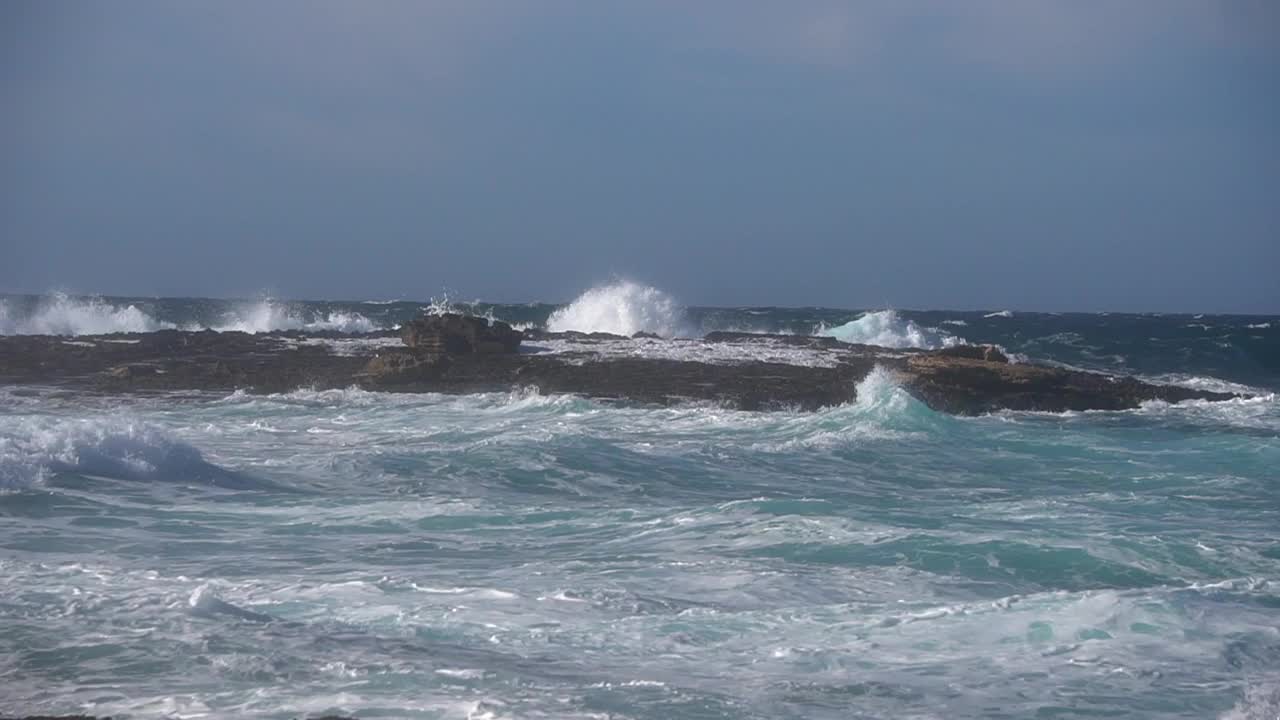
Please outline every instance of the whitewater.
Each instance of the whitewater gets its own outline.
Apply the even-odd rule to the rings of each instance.
[[[0,297],[0,334],[92,335],[178,329],[310,333],[336,348],[388,341],[381,335],[424,312],[462,311],[553,331],[654,334],[634,340],[536,342],[524,350],[744,362],[822,363],[822,354],[760,344],[745,358],[700,342],[702,333],[723,330],[809,335],[901,348],[994,343],[1019,359],[1248,394],[1228,402],[1154,403],[1125,412],[1015,413],[961,419],[929,410],[879,370],[861,382],[856,403],[815,412],[743,412],[706,404],[631,406],[528,391],[451,396],[346,390],[120,396],[0,385],[0,714],[77,713],[130,718],[292,718],[334,713],[373,718],[969,718],[1008,717],[1275,718],[1280,702],[1280,317],[1204,316],[748,307],[688,307],[658,288],[617,280],[562,303],[228,300],[50,295]]]

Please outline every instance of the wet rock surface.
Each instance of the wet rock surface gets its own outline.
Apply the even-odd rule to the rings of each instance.
[[[894,373],[904,388],[933,409],[970,416],[1004,409],[1051,411],[1134,408],[1144,401],[1225,400],[1233,395],[1032,364],[1012,363],[992,346],[965,346],[935,351],[900,350],[843,343],[832,338],[716,332],[691,343],[744,351],[742,362],[711,362],[630,355],[601,357],[581,352],[521,352],[521,342],[569,340],[588,348],[593,343],[653,343],[652,338],[633,339],[604,334],[519,332],[504,323],[447,315],[415,321],[401,330],[402,345],[396,345],[393,332],[364,335],[286,332],[260,334],[176,331],[102,336],[10,336],[0,338],[0,383],[50,385],[112,393],[139,393],[181,390],[283,392],[303,387],[321,389],[356,386],[374,391],[463,393],[535,388],[544,393],[570,393],[613,401],[664,405],[701,400],[744,410],[813,409],[854,401],[858,384],[878,365]],[[748,359],[751,350],[764,344],[823,352],[826,365],[814,366]],[[338,352],[337,343],[348,343],[354,350]]]

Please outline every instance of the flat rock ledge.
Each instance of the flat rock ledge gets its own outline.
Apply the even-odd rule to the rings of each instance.
[[[693,401],[746,410],[811,410],[855,401],[858,384],[878,366],[892,373],[905,389],[935,411],[973,416],[1008,409],[1052,412],[1132,409],[1147,401],[1228,400],[1237,395],[1147,383],[1134,379],[1025,363],[1011,363],[996,346],[961,346],[934,351],[906,350],[843,343],[831,338],[714,332],[699,340],[680,341],[708,346],[733,345],[747,357],[752,349],[785,347],[820,353],[824,362],[816,366],[750,360],[713,362],[590,352],[593,343],[616,348],[624,343],[654,343],[649,335],[634,339],[604,334],[519,332],[505,323],[451,314],[413,320],[400,330],[400,346],[393,331],[365,334],[279,332],[267,333],[165,331],[101,336],[0,336],[0,384],[54,386],[73,390],[112,393],[243,390],[258,393],[285,392],[300,388],[328,389],[354,386],[373,391],[465,393],[534,388],[545,394],[568,393],[622,403],[669,405]],[[578,350],[557,353],[520,352],[522,341],[567,340]]]

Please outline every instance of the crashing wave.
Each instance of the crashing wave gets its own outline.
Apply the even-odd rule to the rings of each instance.
[[[287,305],[270,298],[265,298],[253,304],[228,313],[221,324],[214,325],[210,328],[219,332],[234,331],[253,333],[296,330],[305,331],[330,331],[348,333],[364,333],[376,331],[382,328],[368,318],[358,313],[337,311],[319,314],[308,317]]]
[[[579,331],[584,332],[602,332],[628,336],[644,331],[666,337],[686,336],[691,334],[686,327],[687,323],[683,307],[671,296],[653,287],[626,280],[619,280],[607,285],[593,287],[565,306],[553,312],[547,322],[547,329],[553,332]]]
[[[912,321],[901,319],[893,309],[866,313],[856,320],[831,328],[820,327],[816,334],[820,336],[832,337],[844,342],[894,348],[913,348],[936,349],[964,344],[963,339],[933,328],[923,328]]]
[[[986,314],[982,317],[987,318],[1012,318],[1013,316],[1012,311],[1006,310],[1002,310],[1000,311],[994,312]]]
[[[137,332],[151,332],[176,326],[157,320],[133,304],[122,306],[111,304],[100,298],[80,298],[61,293],[54,293],[39,300],[29,313],[21,314],[10,306],[8,301],[0,299],[0,335],[90,335]]]

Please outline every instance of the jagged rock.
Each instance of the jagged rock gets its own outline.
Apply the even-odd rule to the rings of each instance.
[[[523,335],[504,322],[453,313],[437,315],[428,315],[404,324],[401,336],[406,346],[421,354],[435,356],[477,354],[513,354],[518,352]]]

